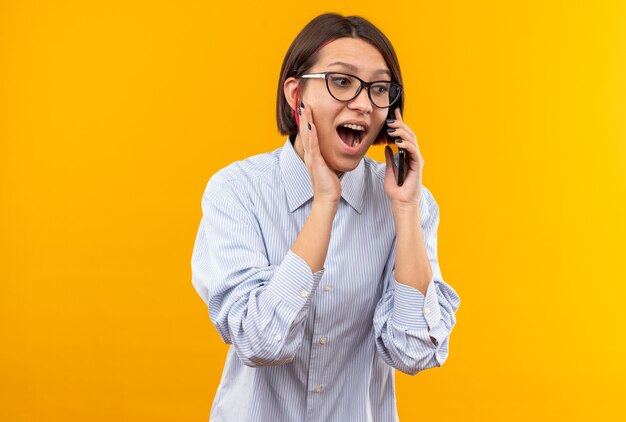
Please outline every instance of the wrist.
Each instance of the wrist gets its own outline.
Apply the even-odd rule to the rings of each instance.
[[[418,218],[420,214],[419,203],[397,203],[392,202],[391,207],[394,218],[399,219],[411,219]]]
[[[313,198],[312,213],[320,214],[325,215],[330,215],[335,216],[338,206],[339,200],[325,200]]]
[[[419,210],[421,201],[422,193],[420,189],[416,194],[416,195],[407,200],[392,199],[390,202],[392,213],[400,217],[406,216],[411,217],[417,214],[419,217],[420,210]]]

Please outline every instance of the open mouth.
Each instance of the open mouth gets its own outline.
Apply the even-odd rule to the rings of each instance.
[[[352,148],[358,148],[365,137],[366,133],[366,129],[364,126],[356,124],[342,124],[337,127],[337,132],[343,143]]]

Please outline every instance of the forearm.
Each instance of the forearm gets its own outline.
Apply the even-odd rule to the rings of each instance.
[[[420,222],[420,215],[418,206],[396,209],[393,212],[397,235],[396,240],[396,250],[395,277],[398,282],[415,288],[425,295],[432,277],[432,273],[425,245],[423,231]]]
[[[300,233],[292,246],[291,250],[308,264],[314,274],[323,268],[329,245],[332,225],[337,208],[338,203],[317,202],[314,200],[311,212],[308,217]]]

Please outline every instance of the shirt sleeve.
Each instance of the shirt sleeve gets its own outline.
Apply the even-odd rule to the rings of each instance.
[[[391,253],[386,268],[386,288],[376,308],[373,323],[377,350],[386,363],[403,372],[412,375],[429,368],[443,365],[448,356],[450,334],[456,322],[455,314],[460,305],[460,297],[443,279],[437,257],[437,230],[439,222],[439,208],[430,192],[423,186],[420,207],[420,216],[426,248],[433,275],[425,296],[415,288],[398,282],[395,278],[393,269],[395,262],[395,248]]]
[[[253,215],[236,197],[209,183],[202,200],[203,215],[192,254],[192,283],[208,307],[210,318],[225,343],[233,345],[238,356],[244,364],[255,367],[279,365],[291,361],[300,347],[304,333],[304,323],[324,269],[314,273],[304,261],[289,249],[279,266],[269,263],[265,249],[265,240]]]

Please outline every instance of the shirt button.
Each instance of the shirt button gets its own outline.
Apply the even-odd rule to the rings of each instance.
[[[319,341],[320,344],[325,345],[327,342],[327,338],[323,336],[322,336]]]
[[[324,291],[327,292],[331,291],[331,285],[327,284],[325,284],[323,288]]]
[[[309,294],[308,291],[307,291],[303,289],[302,291],[301,289],[300,295],[304,298],[306,298],[308,295]]]
[[[278,342],[282,340],[282,338],[280,334],[279,334],[277,335],[276,335],[274,339],[275,339],[276,342]]]
[[[322,387],[321,386],[317,386],[312,390],[316,393],[320,393],[322,389]]]
[[[425,307],[424,309],[424,313],[425,315],[429,315],[430,311],[429,307]]]

